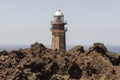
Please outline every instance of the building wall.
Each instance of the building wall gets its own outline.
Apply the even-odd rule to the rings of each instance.
[[[53,50],[58,49],[59,49],[59,38],[58,33],[53,32],[52,35],[52,48]]]
[[[55,50],[56,49],[61,50],[61,49],[65,50],[66,48],[65,35],[65,31],[63,30],[56,30],[58,31],[53,30],[52,33],[52,49]]]
[[[65,32],[61,32],[60,34],[59,41],[60,46],[59,44],[60,49],[61,49],[65,50],[66,48],[66,44],[65,40],[66,42],[65,37]]]

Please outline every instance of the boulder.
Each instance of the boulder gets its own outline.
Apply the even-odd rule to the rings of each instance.
[[[107,51],[107,48],[103,45],[105,44],[101,43],[97,42],[96,44],[95,42],[93,46],[89,48],[89,51],[96,51],[97,53],[101,53],[105,55]]]
[[[32,53],[41,53],[41,52],[46,50],[46,47],[41,43],[35,42],[35,43],[31,45],[31,49]]]
[[[69,50],[70,53],[81,53],[85,52],[84,47],[79,45],[77,46],[76,46]]]

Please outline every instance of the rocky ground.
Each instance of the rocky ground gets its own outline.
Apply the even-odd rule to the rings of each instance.
[[[108,50],[107,49],[104,44],[100,43],[94,43],[94,45],[93,46],[88,49],[90,50],[85,51],[83,46],[77,46],[68,51],[60,50],[62,51],[52,50],[47,48],[42,44],[40,44],[36,42],[37,43],[32,44],[30,48],[15,50],[8,52],[5,50],[0,52],[0,80],[120,80],[120,55],[117,54]]]

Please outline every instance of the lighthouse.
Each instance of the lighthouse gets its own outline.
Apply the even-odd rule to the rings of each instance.
[[[51,21],[52,28],[51,26],[52,38],[52,49],[54,50],[58,49],[56,50],[66,50],[66,34],[65,34],[67,30],[68,29],[64,26],[68,23],[65,21],[64,20],[64,16],[60,9],[57,9],[57,10],[54,15],[54,19]]]

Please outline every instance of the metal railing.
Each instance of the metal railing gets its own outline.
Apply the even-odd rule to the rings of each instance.
[[[53,29],[53,27],[50,27],[51,32],[53,30],[60,30],[58,29]],[[66,27],[65,26],[63,30],[68,31],[68,28]]]
[[[53,21],[55,20],[51,21],[51,24],[67,24],[67,21]]]

